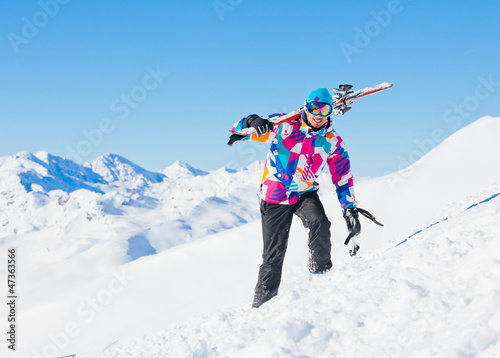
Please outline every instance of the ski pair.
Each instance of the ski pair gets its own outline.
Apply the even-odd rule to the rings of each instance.
[[[343,115],[349,111],[354,100],[391,88],[393,85],[389,83],[385,82],[378,85],[361,89],[356,91],[352,90],[353,85],[339,85],[339,88],[336,88],[333,96],[332,105],[333,109],[332,114],[337,115],[341,114]],[[307,107],[304,106],[285,115],[267,118],[274,126],[278,125],[298,119]],[[255,133],[255,128],[249,127],[235,132],[231,131],[232,134],[229,139],[227,144],[230,146],[240,141],[249,135]]]

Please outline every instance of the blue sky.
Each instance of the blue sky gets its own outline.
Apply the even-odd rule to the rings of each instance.
[[[347,115],[335,117],[336,129],[347,144],[355,176],[376,176],[389,173],[408,165],[452,133],[484,115],[500,116],[500,20],[500,3],[492,1],[453,1],[403,0],[352,2],[315,1],[205,0],[193,1],[118,1],[42,0],[38,1],[3,1],[0,5],[0,157],[23,151],[42,151],[84,162],[108,152],[119,154],[150,170],[159,170],[179,159],[206,171],[226,166],[237,169],[265,157],[268,146],[242,143],[230,148],[225,144],[233,122],[251,113],[263,115],[291,111],[301,106],[310,91],[319,87],[333,88],[342,83],[351,83],[356,89],[387,81],[395,84],[391,90],[358,101]]]

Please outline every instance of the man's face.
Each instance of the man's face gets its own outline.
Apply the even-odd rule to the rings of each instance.
[[[312,128],[315,130],[318,130],[327,122],[328,118],[327,116],[318,115],[314,115],[311,113],[306,109],[305,111],[307,120]]]

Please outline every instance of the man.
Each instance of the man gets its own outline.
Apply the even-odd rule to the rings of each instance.
[[[318,187],[316,180],[324,166],[328,166],[350,232],[353,236],[361,232],[353,189],[353,182],[348,154],[342,140],[335,131],[329,116],[332,112],[332,97],[326,88],[319,88],[308,95],[305,109],[300,118],[274,127],[270,121],[253,114],[235,124],[233,131],[249,127],[256,128],[256,133],[246,138],[272,144],[267,156],[263,178],[259,195],[261,199],[260,208],[262,219],[263,245],[263,261],[259,271],[258,281],[256,286],[253,307],[258,308],[277,294],[281,279],[283,263],[287,245],[291,223],[294,214],[298,216],[309,231],[309,255],[308,268],[311,273],[324,273],[332,267],[331,254],[330,223],[317,193]]]

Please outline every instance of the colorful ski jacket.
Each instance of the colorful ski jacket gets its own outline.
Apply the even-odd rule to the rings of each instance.
[[[259,195],[262,200],[270,203],[291,205],[297,202],[301,194],[314,190],[318,190],[319,185],[316,181],[326,164],[328,166],[333,184],[336,186],[337,195],[343,209],[357,207],[353,189],[353,179],[350,169],[349,157],[342,139],[336,133],[330,120],[319,131],[313,131],[305,121],[305,112],[301,118],[275,126],[273,130],[260,136],[254,134],[247,136],[244,140],[248,139],[265,143],[272,143],[266,159],[264,172]],[[244,128],[244,118],[233,126],[233,132]],[[269,117],[277,116],[282,114],[277,114]]]

